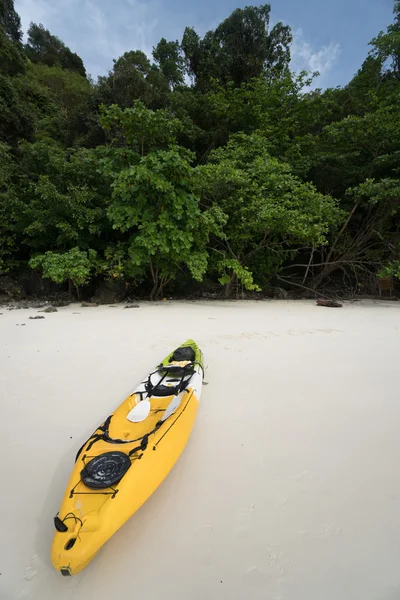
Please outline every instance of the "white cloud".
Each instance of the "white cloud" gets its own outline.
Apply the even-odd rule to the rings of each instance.
[[[158,0],[101,0],[15,0],[15,7],[21,18],[24,33],[29,26],[30,22],[41,23],[75,52],[81,56],[88,72],[95,76],[106,73],[112,66],[112,60],[122,55],[125,51],[139,49],[151,56],[160,9]]]
[[[320,79],[323,80],[333,67],[340,54],[340,45],[332,41],[330,44],[317,47],[316,45],[311,43],[305,39],[302,29],[298,29],[293,32],[293,43],[291,49],[291,55],[292,57],[291,66],[293,70],[298,72],[304,70],[314,72],[318,71],[320,74]]]
[[[58,0],[54,1],[48,0],[16,0],[15,4],[15,8],[20,16],[22,24],[22,28],[25,34],[31,22],[44,24],[56,20],[57,14],[61,15],[65,9],[71,8],[74,3],[76,3],[75,0]]]

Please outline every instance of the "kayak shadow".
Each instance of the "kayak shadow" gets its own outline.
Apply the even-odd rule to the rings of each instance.
[[[71,448],[61,457],[53,475],[48,478],[49,483],[47,492],[44,498],[41,511],[37,518],[37,531],[35,539],[35,551],[37,555],[43,563],[54,571],[50,557],[50,550],[55,530],[54,519],[60,508],[67,484],[75,462],[75,458],[79,448],[91,435],[93,429],[89,429],[86,436],[82,436],[81,442]]]

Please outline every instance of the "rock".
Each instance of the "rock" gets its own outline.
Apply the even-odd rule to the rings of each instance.
[[[285,300],[288,299],[288,292],[284,289],[280,287],[275,287],[273,293],[273,297],[276,299],[281,299]]]
[[[30,303],[26,301],[21,301],[23,302],[18,302],[15,307],[17,309],[27,309],[31,308],[31,307]]]
[[[340,308],[343,306],[342,304],[335,301],[324,299],[317,299],[316,303],[317,303],[318,306],[330,307],[335,308]]]
[[[47,304],[42,301],[32,300],[16,301],[12,301],[9,299],[9,305],[6,310],[14,310],[25,309],[40,308],[46,306],[46,305]]]
[[[124,282],[110,281],[102,281],[96,290],[93,298],[93,302],[100,304],[109,304],[118,303],[125,299],[126,293],[126,288]]]
[[[5,294],[8,298],[12,298],[19,299],[25,296],[24,292],[21,286],[10,277],[6,275],[0,275],[0,293]]]
[[[34,301],[29,301],[29,303],[28,303],[30,308],[42,308],[47,306],[48,304],[45,302],[41,301],[37,301],[33,300]]]
[[[27,296],[45,297],[54,294],[63,292],[65,289],[65,284],[57,284],[48,279],[44,279],[40,273],[30,269],[22,272],[18,278],[17,282],[22,288]]]
[[[123,308],[126,309],[135,308],[139,308],[140,306],[136,304],[130,304],[132,305],[127,305]]]
[[[81,307],[98,307],[98,304],[94,302],[82,302],[81,305]]]
[[[42,276],[36,271],[30,269],[23,272],[18,278],[18,283],[25,292],[27,296],[43,296],[50,293],[51,287],[51,283],[49,279],[44,280]]]
[[[56,308],[52,306],[48,306],[48,307],[38,312],[51,313],[53,313],[58,312],[57,308]]]
[[[43,316],[38,315],[36,316],[31,316],[28,318],[32,320],[45,319],[45,317]]]
[[[69,306],[71,302],[67,300],[55,300],[52,305],[55,307],[62,307]]]

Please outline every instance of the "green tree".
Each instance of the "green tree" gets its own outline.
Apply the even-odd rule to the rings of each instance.
[[[125,53],[118,60],[114,60],[113,70],[105,77],[100,77],[97,89],[98,103],[108,105],[116,104],[123,108],[131,107],[138,98],[148,107],[155,109],[165,107],[170,93],[169,84],[167,79],[157,65],[151,63],[143,51],[130,51]]]
[[[75,72],[56,66],[51,67],[41,64],[34,64],[32,68],[34,80],[43,91],[51,105],[46,110],[38,119],[37,130],[37,138],[44,139],[52,138],[61,142],[67,147],[74,145],[79,138],[87,133],[87,121],[83,115],[87,113],[92,94],[92,88],[88,80]]]
[[[75,287],[78,299],[80,296],[79,286],[87,284],[95,268],[97,256],[95,250],[81,251],[77,246],[67,252],[61,253],[57,253],[49,251],[44,254],[33,257],[29,262],[30,267],[34,269],[41,269],[44,277],[56,283],[61,283],[68,282],[71,296],[71,287]]]
[[[380,59],[384,63],[390,61],[388,71],[388,75],[393,75],[398,80],[400,80],[400,0],[395,0],[394,5],[394,23],[388,26],[386,33],[381,31],[376,38],[371,41],[372,51],[372,55]]]
[[[0,74],[12,76],[25,72],[25,59],[23,55],[19,44],[17,44],[11,41],[0,26]]]
[[[38,253],[46,250],[63,251],[78,246],[83,250],[93,247],[102,248],[102,236],[107,235],[106,203],[110,193],[107,182],[97,171],[98,159],[95,151],[81,149],[74,152],[66,152],[58,146],[42,142],[21,145],[21,165],[22,173],[17,182],[19,218],[18,222],[21,250]]]
[[[11,151],[11,148],[5,144],[0,142],[0,273],[8,271],[12,267],[18,265],[16,258],[18,247],[17,227],[18,219],[17,200],[16,191],[13,184],[13,179],[18,168]]]
[[[197,180],[196,170],[192,166],[193,154],[174,143],[176,133],[181,127],[181,122],[166,111],[151,111],[138,101],[133,108],[122,110],[115,105],[103,112],[102,123],[108,129],[113,126],[116,136],[130,146],[110,149],[102,163],[102,169],[112,180],[112,199],[108,209],[108,216],[113,228],[123,236],[117,252],[126,274],[135,278],[149,275],[152,281],[151,300],[161,296],[166,285],[177,276],[182,269],[188,270],[194,279],[200,280],[206,271],[208,253],[206,247],[210,231],[216,227],[212,212],[201,212],[198,199],[193,190]],[[121,259],[121,252],[124,248],[126,252],[125,258]],[[128,158],[128,164],[124,165],[120,160]]]
[[[7,36],[12,42],[19,43],[22,37],[20,17],[15,10],[13,0],[0,0],[0,29],[2,28]]]
[[[182,128],[182,123],[167,110],[161,110],[153,111],[149,109],[140,101],[136,101],[133,107],[124,110],[114,104],[110,108],[102,107],[101,125],[107,131],[111,132],[114,136],[114,141],[124,145],[129,145],[142,155],[156,148],[164,147],[175,141],[176,135]]]
[[[186,28],[183,38],[182,46],[190,73],[201,88],[207,88],[213,78],[225,85],[231,82],[238,87],[244,82],[264,74],[280,73],[288,67],[290,60],[290,44],[292,40],[290,28],[279,23],[269,31],[270,12],[271,8],[268,3],[257,7],[251,6],[241,9],[237,9],[214,30],[207,32],[202,40],[192,28]]]
[[[72,52],[60,39],[53,35],[41,24],[38,25],[31,22],[28,32],[28,40],[25,49],[26,54],[31,61],[37,63],[42,63],[48,66],[58,66],[75,72],[86,78],[86,72],[82,60],[77,54]]]
[[[382,179],[378,181],[368,179],[354,188],[347,189],[346,198],[348,205],[346,217],[341,228],[332,239],[327,253],[323,256],[324,260],[319,264],[313,266],[315,273],[313,280],[313,287],[318,288],[335,272],[340,271],[359,286],[364,286],[369,283],[372,288],[377,273],[383,265],[400,259],[400,179]]]
[[[41,25],[31,25],[26,46],[21,43],[20,21],[11,0],[0,1],[0,268],[16,275],[33,256],[53,252],[55,264],[63,268],[74,252],[97,252],[90,272],[98,277],[125,279],[158,297],[168,282],[177,289],[206,275],[213,284],[219,279],[229,295],[237,281],[250,290],[257,290],[275,277],[311,289],[371,289],[378,273],[398,273],[400,228],[399,205],[400,114],[399,38],[400,0],[394,2],[394,21],[371,41],[371,51],[355,76],[342,88],[309,90],[315,73],[294,74],[289,71],[291,30],[281,23],[270,28],[270,5],[240,7],[201,38],[192,27],[185,30],[181,44],[163,38],[154,47],[152,60],[140,51],[128,51],[114,61],[113,69],[96,83],[86,78],[82,60]],[[184,81],[189,74],[192,86]]]
[[[389,263],[380,270],[378,274],[378,277],[386,278],[387,277],[394,277],[398,279],[400,279],[400,261],[398,260]]]
[[[178,41],[168,42],[163,37],[154,49],[153,47],[153,57],[169,84],[172,89],[175,87],[184,83],[184,70],[185,62],[181,52],[181,49]]]
[[[17,143],[18,139],[23,138],[32,139],[34,132],[34,120],[29,111],[29,107],[24,101],[18,92],[18,88],[13,78],[6,77],[0,74],[0,111],[1,115],[0,124],[0,140],[8,144],[13,145]]]
[[[173,146],[166,150],[156,150],[141,158],[138,164],[122,170],[113,182],[113,197],[108,211],[108,215],[113,228],[129,236],[127,267],[130,274],[134,276],[150,273],[152,284],[150,298],[154,299],[162,296],[165,286],[178,275],[183,266],[187,268],[194,279],[201,280],[206,270],[208,254],[206,248],[210,224],[209,215],[204,216],[200,210],[199,199],[193,192],[194,182],[194,170],[191,166],[192,155],[184,149]]]
[[[225,224],[221,234],[215,237],[213,265],[223,274],[220,281],[226,285],[225,293],[228,298],[237,279],[248,289],[256,289],[257,284],[262,286],[272,277],[278,273],[286,261],[293,258],[304,245],[314,246],[326,244],[328,231],[339,221],[340,213],[332,197],[320,195],[311,184],[304,183],[292,175],[288,166],[270,156],[268,141],[256,134],[249,136],[239,134],[232,137],[225,148],[221,148],[212,154],[211,163],[199,168],[200,191],[203,205],[216,206],[222,211]]]
[[[150,62],[146,55],[141,51],[131,51],[126,53],[114,62],[114,67],[109,79],[112,92],[112,102],[117,104],[122,107],[130,107],[134,101],[145,96],[147,85],[147,78],[150,72],[151,66]]]
[[[209,101],[209,110],[219,125],[220,136],[223,130],[226,142],[230,133],[244,132],[249,134],[256,131],[268,138],[270,153],[281,158],[291,146],[296,135],[302,134],[308,115],[305,109],[304,89],[311,83],[312,79],[304,72],[296,76],[287,71],[280,77],[269,81],[262,77],[255,78],[239,87],[230,84],[225,87],[220,85],[215,87],[207,94]]]

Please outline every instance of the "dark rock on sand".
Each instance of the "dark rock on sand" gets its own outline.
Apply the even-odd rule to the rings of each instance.
[[[280,287],[275,287],[273,291],[273,298],[277,299],[281,299],[284,300],[288,299],[288,292],[284,289]]]
[[[6,275],[0,275],[0,294],[5,294],[9,298],[13,298],[17,299],[22,298],[25,296],[22,286],[21,286],[10,277]]]
[[[51,313],[53,313],[58,312],[57,308],[56,308],[52,306],[48,306],[48,307],[38,312]]]

